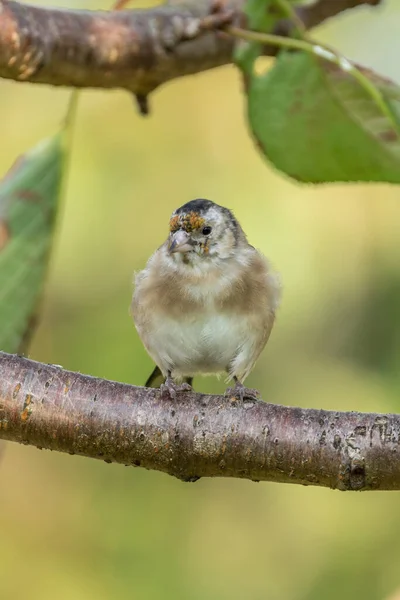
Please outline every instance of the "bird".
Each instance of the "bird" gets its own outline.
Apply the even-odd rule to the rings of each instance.
[[[149,259],[145,268],[134,276],[134,289],[130,312],[140,339],[156,366],[146,383],[146,387],[161,387],[161,395],[175,400],[177,393],[192,389],[193,377],[199,375],[227,375],[226,384],[233,379],[234,385],[224,392],[241,400],[259,398],[259,391],[245,387],[244,383],[269,339],[281,297],[281,283],[279,274],[273,270],[268,259],[248,242],[245,233],[231,210],[206,199],[198,198],[186,203],[172,213],[169,223],[169,234],[166,240]]]

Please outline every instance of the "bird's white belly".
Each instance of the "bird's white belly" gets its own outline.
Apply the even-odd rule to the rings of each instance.
[[[256,332],[251,332],[247,326],[246,320],[238,319],[231,315],[202,314],[195,317],[182,316],[180,320],[164,318],[154,323],[151,338],[152,347],[148,349],[158,364],[163,365],[165,371],[172,370],[175,376],[193,375],[197,373],[213,373],[222,372],[226,370],[242,346]]]

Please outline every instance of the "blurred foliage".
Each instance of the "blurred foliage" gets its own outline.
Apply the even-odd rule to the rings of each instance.
[[[29,354],[37,360],[62,364],[65,368],[137,384],[143,383],[152,367],[128,316],[133,274],[166,237],[171,210],[193,197],[206,196],[233,209],[253,244],[269,256],[282,274],[285,295],[271,340],[247,384],[259,387],[265,400],[300,406],[369,411],[400,411],[400,386],[398,365],[400,206],[398,189],[383,185],[299,187],[270,171],[256,151],[246,129],[239,74],[231,66],[168,84],[152,97],[152,116],[140,119],[130,96],[121,92],[84,91],[79,106],[68,192],[47,291],[44,316]],[[400,585],[399,493],[344,494],[316,488],[225,480],[204,480],[188,485],[161,474],[8,444],[1,458],[0,599],[5,600],[112,600],[117,599],[164,600],[327,600],[355,598],[393,600]],[[66,110],[70,91],[1,81],[1,120],[0,173],[7,171],[11,159],[56,129]],[[315,32],[319,39],[338,48],[342,53],[400,81],[397,28],[400,10],[397,0],[386,0],[381,8],[352,11]],[[222,391],[223,383],[208,379],[200,382],[199,390]]]
[[[36,322],[51,245],[60,190],[64,155],[64,136],[60,133],[40,143],[33,149],[21,156],[0,183],[0,279],[1,283],[0,302],[0,349],[9,353],[22,352],[28,347]]]

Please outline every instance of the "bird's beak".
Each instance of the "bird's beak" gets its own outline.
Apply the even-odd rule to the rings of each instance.
[[[174,252],[184,253],[189,251],[193,249],[193,245],[191,242],[190,237],[188,233],[182,230],[179,230],[171,235],[169,242],[169,246],[168,248],[170,253],[176,253]]]

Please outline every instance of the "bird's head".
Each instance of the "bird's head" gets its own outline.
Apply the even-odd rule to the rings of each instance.
[[[170,234],[168,240],[168,251],[171,256],[181,257],[184,262],[196,260],[200,258],[227,258],[233,255],[240,240],[245,239],[243,231],[230,210],[205,199],[196,199],[185,204],[173,212],[170,221]]]

